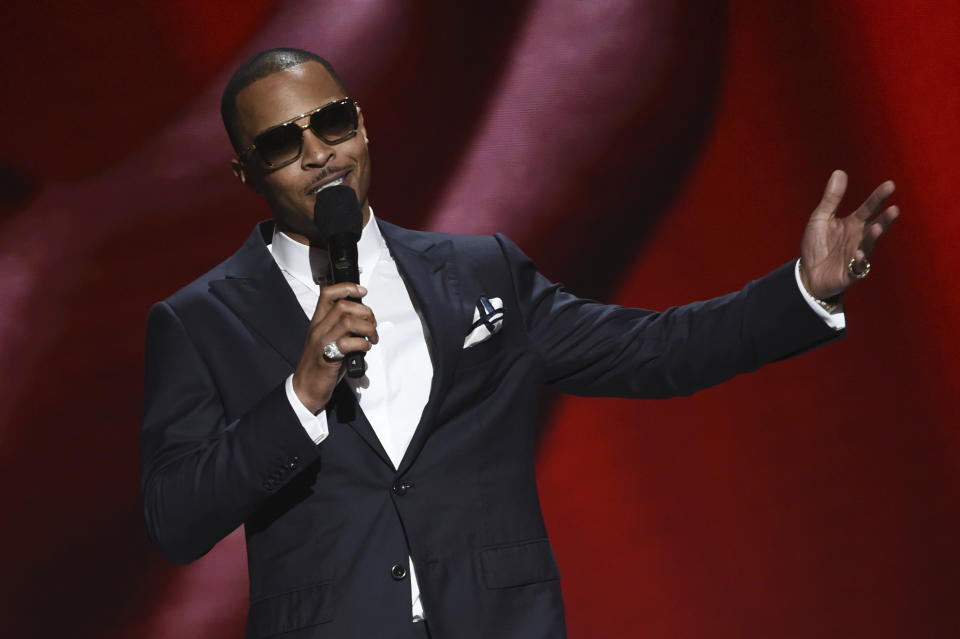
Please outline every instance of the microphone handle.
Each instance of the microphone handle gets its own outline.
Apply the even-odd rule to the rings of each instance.
[[[363,377],[366,371],[365,353],[362,350],[346,354],[346,368],[347,376],[356,379]]]
[[[345,360],[347,377],[357,379],[363,377],[366,371],[365,352],[361,351],[356,351],[347,354]],[[347,300],[358,303],[363,303],[359,298],[348,297]]]
[[[329,252],[331,280],[335,283],[348,282],[359,283],[359,275],[357,245],[355,238],[344,235],[333,235],[329,241]],[[365,353],[361,351],[356,351],[347,354],[345,358],[346,370],[347,375],[352,378],[362,378],[366,371]],[[349,301],[362,303],[360,299],[348,297]]]

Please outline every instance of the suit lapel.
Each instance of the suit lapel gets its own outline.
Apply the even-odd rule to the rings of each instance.
[[[273,222],[264,222],[259,224],[239,251],[227,261],[225,279],[210,281],[210,291],[279,353],[290,365],[291,373],[299,361],[309,325],[307,317],[266,246],[273,229]],[[334,423],[346,423],[366,442],[383,461],[392,467],[392,463],[345,382],[340,382],[331,399],[332,414],[328,412],[328,422],[332,428]]]
[[[432,382],[428,402],[398,469],[398,474],[404,473],[419,453],[433,428],[440,403],[462,350],[464,319],[459,280],[453,260],[453,249],[451,240],[438,239],[437,235],[412,231],[378,220],[379,226],[400,273],[412,294],[429,330],[429,344],[434,366]]]
[[[226,262],[225,279],[210,281],[210,291],[277,351],[294,369],[299,361],[309,323],[293,293],[266,247],[268,234],[272,234],[272,223],[266,222],[258,225],[240,250]]]

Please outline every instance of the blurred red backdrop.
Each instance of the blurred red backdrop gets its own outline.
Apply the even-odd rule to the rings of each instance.
[[[845,168],[851,176],[846,213],[884,179],[896,179],[903,216],[875,254],[873,275],[848,295],[848,339],[795,360],[780,363],[689,398],[649,403],[550,396],[545,402],[538,468],[544,511],[561,567],[572,637],[959,637],[960,413],[954,400],[960,299],[951,257],[960,229],[953,207],[960,115],[960,8],[927,0],[785,3],[637,0],[486,2],[481,10],[461,3],[360,0],[348,3],[274,2],[7,3],[1,10],[3,37],[0,179],[0,485],[6,486],[0,624],[7,636],[138,637],[239,637],[247,606],[242,539],[236,533],[191,567],[172,567],[147,543],[140,517],[137,450],[144,320],[149,307],[228,255],[268,211],[233,181],[217,110],[220,89],[236,64],[252,52],[272,46],[302,46],[331,58],[362,107],[371,133],[376,214],[407,226],[467,232],[507,231],[547,273],[584,295],[653,309],[722,294],[794,257],[805,221],[832,169]],[[603,245],[607,258],[584,260]]]

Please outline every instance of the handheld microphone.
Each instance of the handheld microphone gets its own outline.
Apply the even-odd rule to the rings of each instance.
[[[357,243],[361,235],[363,222],[359,203],[355,191],[347,185],[336,185],[321,190],[316,197],[314,213],[314,222],[319,231],[320,243],[328,248],[330,267],[330,279],[333,283],[350,282],[359,284],[359,275]],[[363,350],[346,354],[345,358],[347,375],[352,378],[360,378],[365,374],[366,366]],[[360,299],[349,297],[348,300],[360,303]]]

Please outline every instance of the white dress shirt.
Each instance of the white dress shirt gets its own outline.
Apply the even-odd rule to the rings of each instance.
[[[419,422],[428,399],[433,376],[433,367],[427,344],[427,329],[418,312],[383,238],[371,209],[370,219],[363,229],[358,245],[359,283],[369,291],[362,301],[374,312],[379,340],[366,354],[367,374],[358,380],[346,378],[364,413],[395,468],[399,466]],[[325,250],[299,243],[276,229],[269,249],[306,315],[312,319],[328,270],[328,256]],[[286,381],[287,398],[309,435],[317,445],[329,435],[325,411],[315,416],[294,393],[291,374]],[[410,561],[412,612],[414,622],[424,618],[414,566]]]

